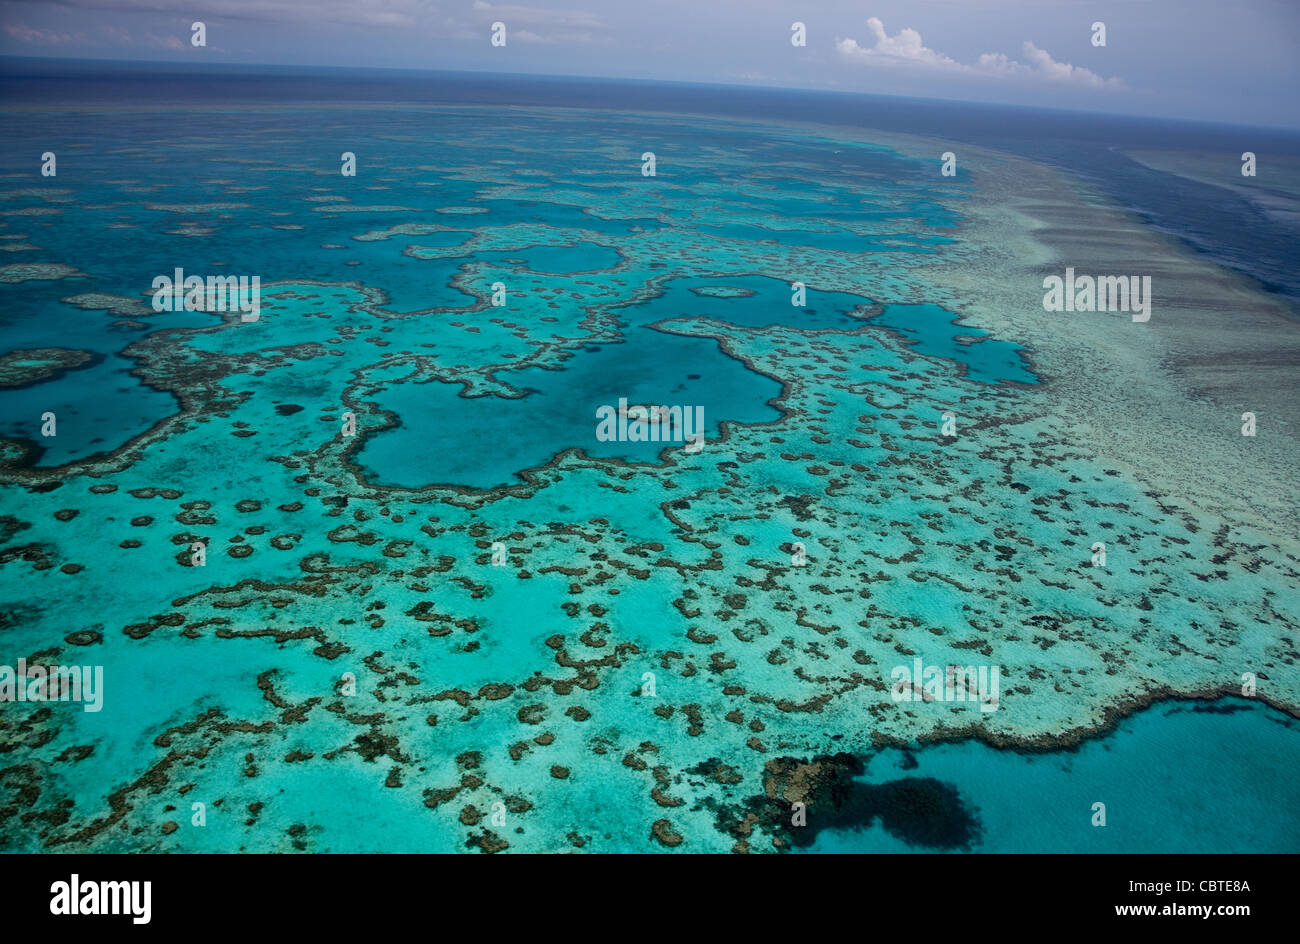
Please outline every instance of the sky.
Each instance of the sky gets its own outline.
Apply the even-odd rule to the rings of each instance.
[[[0,55],[184,62],[378,67],[591,76],[832,90],[1026,105],[1295,128],[1300,124],[1300,0],[786,0],[534,0],[518,3],[460,0],[0,0]],[[191,43],[193,22],[204,22],[206,46]],[[492,45],[494,23],[504,24],[504,45]],[[795,22],[804,24],[805,45],[793,44]],[[1097,45],[1095,24],[1104,24],[1105,45]]]

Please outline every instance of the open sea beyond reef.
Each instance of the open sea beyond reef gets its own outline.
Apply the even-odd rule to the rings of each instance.
[[[1041,277],[1095,260],[1044,253],[1013,273],[996,253],[1054,233],[999,216],[992,183],[1032,179],[1154,246],[1124,276],[1180,265],[1219,278],[1240,304],[1295,320],[1300,302],[1300,136],[1263,130],[837,94],[462,74],[65,64],[0,62],[0,664],[102,665],[102,705],[0,703],[0,848],[12,851],[727,851],[1250,852],[1300,849],[1300,539],[1295,526],[1297,416],[1261,415],[1260,448],[1240,433],[1242,406],[1191,373],[1216,360],[1215,323],[1188,350],[1167,330],[1179,308],[1156,275],[1151,330],[1122,313],[1045,313]],[[1190,457],[1173,456],[1129,414],[1123,447],[1081,383],[1081,354],[1105,359],[1141,414],[1144,389],[1180,422]],[[260,314],[154,310],[153,280],[176,271],[260,278]],[[621,403],[702,407],[703,446],[597,438],[598,409]],[[996,702],[895,701],[891,672],[913,662],[998,668]],[[1245,149],[1271,161],[1254,191],[1238,170]],[[1258,363],[1295,381],[1300,364],[1275,348]],[[1239,328],[1237,302],[1218,306],[1225,345]],[[1221,437],[1199,423],[1224,397]],[[938,173],[943,150],[958,153],[955,177]],[[57,153],[57,177],[40,176],[41,153]]]

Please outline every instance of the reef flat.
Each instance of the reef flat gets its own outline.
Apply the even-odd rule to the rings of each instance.
[[[84,351],[55,348],[45,348],[36,350],[12,351],[0,356],[0,388],[13,388],[39,383],[61,375],[94,360],[94,355]]]
[[[1295,345],[1280,305],[1052,170],[1007,156],[962,148],[959,176],[942,178],[934,141],[732,121],[511,110],[501,125],[472,110],[415,108],[251,115],[227,137],[178,137],[163,116],[146,116],[84,186],[60,179],[58,215],[17,215],[11,224],[58,262],[21,264],[4,290],[31,314],[5,334],[26,351],[74,343],[104,361],[0,395],[8,447],[0,456],[0,662],[104,666],[103,711],[67,704],[5,705],[0,720],[0,844],[9,849],[124,851],[767,851],[800,847],[788,828],[793,803],[830,831],[878,819],[915,848],[980,848],[979,816],[946,780],[848,788],[872,755],[962,740],[1026,754],[1072,748],[1161,698],[1236,695],[1251,674],[1259,703],[1300,716],[1300,550],[1295,519]],[[260,317],[134,308],[184,247],[185,269],[261,275]],[[1043,312],[1042,279],[1067,267],[1155,275],[1152,318]],[[595,410],[620,395],[635,403],[705,404],[704,446],[597,441]],[[997,706],[894,698],[891,672],[914,662],[1000,667]],[[362,174],[344,179],[315,143],[322,128],[356,138]],[[139,231],[124,262],[88,256],[86,227]],[[45,409],[59,414],[59,434],[35,452]],[[42,195],[15,189],[5,207],[41,209]],[[170,146],[203,170],[167,171]],[[242,157],[272,138],[282,161]],[[1260,435],[1241,436],[1242,411],[1258,412]],[[645,149],[658,151],[657,176],[640,173]],[[918,823],[894,811],[937,809]]]

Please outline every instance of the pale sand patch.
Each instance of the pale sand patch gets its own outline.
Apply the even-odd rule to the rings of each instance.
[[[152,308],[133,298],[103,293],[84,293],[60,299],[62,302],[73,305],[81,309],[95,311],[99,310],[108,311],[119,316],[131,318],[147,317],[156,314]],[[147,291],[146,295],[151,298],[153,293]]]
[[[423,211],[409,207],[386,205],[360,206],[338,203],[332,203],[313,207],[313,212],[335,213],[398,212],[418,213]]]
[[[395,225],[386,229],[372,231],[351,237],[357,241],[382,241],[398,235],[408,235],[419,236],[453,229],[451,227],[440,224],[425,224],[407,223]]]
[[[72,199],[73,191],[69,189],[41,188],[22,188],[0,193],[0,200],[9,200],[23,198],[38,198],[56,202],[67,202]]]
[[[215,203],[181,204],[146,204],[146,208],[150,210],[177,213],[199,213],[250,208],[249,203],[217,202]]]
[[[215,230],[211,227],[200,224],[186,224],[174,229],[165,231],[170,235],[175,235],[192,238],[203,238],[211,235]]]
[[[67,278],[88,277],[74,267],[63,264],[51,263],[18,263],[0,266],[0,283],[16,283],[41,280],[59,280]]]

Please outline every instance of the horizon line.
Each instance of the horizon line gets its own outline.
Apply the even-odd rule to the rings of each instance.
[[[506,78],[569,80],[579,82],[599,81],[649,85],[667,85],[694,88],[734,89],[752,92],[770,91],[848,97],[904,100],[951,106],[972,105],[1017,111],[1044,112],[1134,121],[1157,121],[1186,125],[1300,134],[1300,125],[1259,125],[1152,114],[1142,114],[972,99],[953,99],[818,87],[759,84],[737,84],[728,82],[634,77],[610,75],[581,75],[547,72],[508,72],[467,68],[459,69],[437,69],[412,67],[305,64],[224,61],[200,63],[170,60],[0,54],[0,63],[27,61],[47,63],[91,63],[130,66],[160,66],[199,73],[205,70],[229,68],[259,68],[275,70],[319,70],[329,72],[381,72],[448,75],[493,76]],[[9,77],[0,70],[0,84]]]

